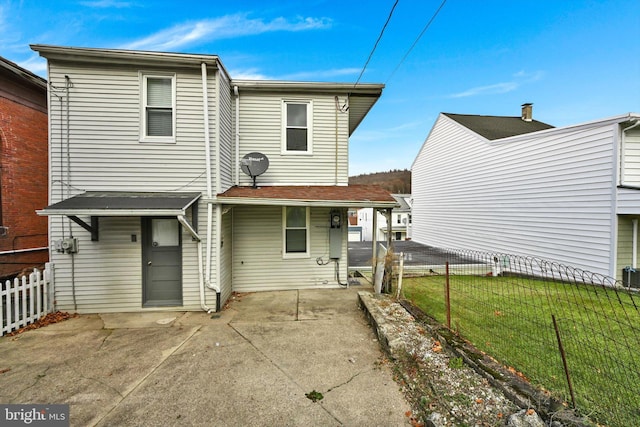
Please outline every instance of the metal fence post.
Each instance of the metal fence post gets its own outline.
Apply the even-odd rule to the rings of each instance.
[[[451,330],[451,317],[450,296],[450,283],[449,278],[450,280],[449,269],[449,263],[448,260],[445,264],[445,304],[446,314],[447,328]]]
[[[577,407],[575,403],[575,398],[573,389],[570,375],[567,363],[566,356],[560,335],[559,329],[557,324],[556,319],[554,314],[551,315],[555,331],[559,349],[561,356],[564,370],[567,382],[570,395],[573,408]]]

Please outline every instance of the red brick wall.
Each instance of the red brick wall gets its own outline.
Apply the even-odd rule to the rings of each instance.
[[[46,114],[0,96],[0,153],[1,215],[0,226],[10,227],[6,236],[0,236],[0,252],[47,246],[47,218],[36,215],[35,210],[46,207],[48,200],[48,147],[47,118]],[[40,251],[13,255],[0,255],[0,277],[48,261],[48,251]]]

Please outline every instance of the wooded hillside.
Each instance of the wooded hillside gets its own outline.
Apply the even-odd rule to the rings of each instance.
[[[358,175],[357,176],[349,177],[349,184],[354,185],[358,184],[363,185],[378,185],[392,193],[407,194],[411,194],[411,170],[393,170],[386,172],[382,172]]]

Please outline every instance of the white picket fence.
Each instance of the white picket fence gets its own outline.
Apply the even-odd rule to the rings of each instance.
[[[43,272],[36,269],[30,274],[21,278],[17,278],[12,281],[6,281],[4,284],[0,283],[0,336],[7,334],[33,323],[45,315],[50,311],[51,295],[50,289],[51,281],[51,265],[47,263]]]

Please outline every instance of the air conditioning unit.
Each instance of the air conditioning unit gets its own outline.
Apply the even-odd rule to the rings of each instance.
[[[622,274],[623,286],[626,287],[636,288],[640,288],[640,272],[633,268],[629,267],[622,268]]]

